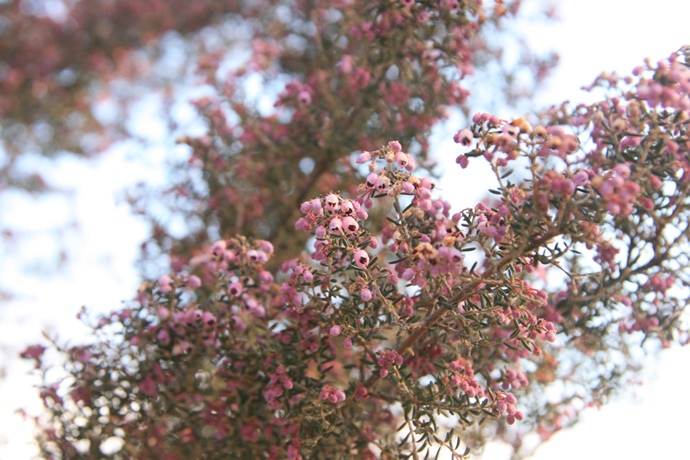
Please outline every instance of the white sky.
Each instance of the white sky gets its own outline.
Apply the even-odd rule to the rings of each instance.
[[[64,161],[53,168],[53,176],[66,187],[75,190],[69,200],[54,199],[37,202],[18,198],[0,207],[0,220],[22,228],[31,235],[31,243],[3,249],[2,254],[9,257],[0,264],[3,285],[13,287],[19,298],[0,307],[0,363],[8,377],[0,381],[0,460],[30,459],[35,451],[31,446],[31,432],[12,411],[20,406],[36,410],[38,406],[30,388],[32,380],[25,375],[31,366],[8,358],[28,344],[40,340],[40,331],[47,328],[64,338],[80,336],[84,331],[74,317],[82,304],[107,312],[135,293],[138,280],[132,266],[138,254],[137,243],[147,234],[144,226],[129,215],[127,205],[118,204],[118,192],[139,178],[162,180],[154,166],[164,153],[158,151],[147,164],[126,161],[124,151],[109,154],[94,162]],[[600,71],[613,70],[627,74],[647,56],[655,62],[690,41],[690,1],[657,0],[653,2],[610,0],[567,0],[559,2],[562,22],[556,26],[535,26],[529,32],[537,43],[557,50],[561,56],[559,70],[539,98],[540,103],[583,99],[578,87],[590,83]],[[685,393],[690,377],[690,349],[665,351],[655,367],[655,374],[645,377],[650,383],[636,390],[640,402],[633,402],[628,398],[597,411],[587,411],[579,425],[556,435],[536,453],[534,460],[607,459],[687,459],[687,434],[690,430],[690,400]],[[70,261],[51,274],[54,267],[45,267],[45,278],[27,273],[24,262],[55,252],[56,245],[46,228],[58,227],[71,220],[78,222],[79,228],[64,233]],[[464,196],[471,185],[470,177],[460,173],[440,185],[447,196]],[[490,446],[483,460],[507,460],[507,452],[499,446]],[[439,155],[454,146],[440,145]]]

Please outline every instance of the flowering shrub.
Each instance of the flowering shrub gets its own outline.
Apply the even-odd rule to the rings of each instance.
[[[175,261],[186,262],[199,245],[227,235],[240,234],[270,240],[280,253],[295,257],[304,246],[307,235],[292,227],[304,200],[337,190],[352,197],[358,184],[367,176],[345,156],[370,149],[396,139],[414,152],[419,167],[430,169],[428,133],[433,125],[446,118],[451,108],[469,109],[465,77],[482,69],[481,60],[495,61],[486,36],[517,13],[518,3],[482,5],[479,1],[455,2],[341,1],[321,0],[313,2],[274,2],[245,16],[253,19],[251,54],[244,60],[229,66],[222,53],[204,57],[198,72],[212,92],[194,103],[208,125],[206,133],[179,138],[181,143],[191,148],[191,156],[175,170],[173,183],[163,191],[144,188],[130,194],[135,209],[156,227],[144,250],[148,260],[160,254],[170,254]],[[544,77],[554,60],[533,58],[519,70],[532,76],[535,86]],[[158,217],[162,203],[176,219],[188,223],[182,238]],[[265,82],[257,96],[248,90],[258,81]]]
[[[303,202],[295,228],[310,235],[310,257],[285,260],[276,274],[264,268],[275,255],[272,243],[238,236],[212,243],[173,273],[142,286],[133,305],[101,320],[95,328],[110,337],[107,341],[70,349],[69,392],[61,392],[57,384],[45,384],[41,394],[52,416],[40,437],[46,454],[76,457],[75,440],[89,440],[90,456],[99,456],[99,443],[110,436],[124,440],[117,456],[140,458],[326,458],[379,458],[418,457],[441,448],[462,459],[473,440],[472,428],[487,418],[534,427],[543,437],[572,422],[583,405],[601,402],[625,372],[609,362],[609,352],[634,345],[633,339],[688,343],[688,333],[679,320],[685,304],[684,246],[689,205],[687,112],[690,70],[672,56],[619,96],[588,106],[555,109],[545,125],[531,126],[525,119],[505,120],[481,112],[456,138],[462,150],[457,162],[469,168],[473,161],[488,161],[496,174],[495,201],[452,213],[450,204],[435,196],[433,181],[415,174],[415,159],[395,140],[356,159],[371,172],[350,198],[334,192]],[[388,210],[380,238],[372,234],[369,212],[376,204]],[[556,402],[536,396],[566,380],[576,389]],[[649,87],[676,94],[666,104],[644,98]],[[24,353],[39,362],[44,349],[31,349]],[[459,425],[447,428],[448,416]],[[511,175],[527,174],[513,183]]]
[[[140,134],[142,108],[159,114],[159,126],[165,134],[157,147],[170,152],[177,137],[190,132],[186,91],[208,95],[194,102],[207,125],[208,133],[183,136],[178,141],[194,150],[191,157],[170,174],[169,190],[130,190],[135,212],[141,213],[153,228],[144,258],[156,268],[146,275],[157,279],[160,256],[187,259],[200,245],[236,233],[270,239],[280,250],[296,255],[305,241],[288,226],[301,202],[338,184],[343,192],[359,181],[347,162],[340,161],[344,153],[397,138],[407,145],[414,140],[417,158],[426,158],[426,133],[435,122],[445,117],[447,106],[465,103],[468,93],[461,80],[473,72],[485,70],[491,61],[497,80],[515,71],[528,78],[527,92],[539,82],[554,61],[525,52],[515,69],[503,69],[492,56],[499,55],[504,44],[492,36],[518,12],[519,2],[483,6],[479,1],[410,3],[390,1],[162,0],[13,0],[0,3],[0,166],[0,199],[4,190],[53,191],[40,166],[50,167],[46,157],[36,163],[34,156],[74,153],[91,157],[121,140],[143,159],[150,156],[151,140]],[[184,239],[168,223],[166,206],[184,223]],[[251,92],[257,81],[263,82],[258,95]],[[2,228],[6,240],[17,229]],[[511,97],[510,91],[494,91]]]
[[[518,451],[524,434],[535,431],[544,439],[575,420],[583,407],[604,402],[636,368],[630,350],[644,342],[664,345],[689,342],[682,315],[688,297],[685,248],[690,201],[688,141],[690,70],[677,54],[628,78],[607,77],[598,82],[613,94],[598,104],[554,108],[537,122],[479,113],[456,133],[458,173],[486,160],[496,176],[491,199],[460,211],[441,198],[429,172],[427,133],[448,107],[464,107],[467,95],[456,80],[470,71],[479,27],[489,20],[479,2],[362,2],[357,10],[343,2],[279,5],[257,12],[254,53],[246,64],[222,76],[220,60],[207,59],[201,72],[219,94],[196,102],[209,124],[209,134],[181,139],[192,151],[185,172],[168,193],[189,219],[190,234],[181,242],[157,224],[149,246],[171,254],[170,272],[143,284],[128,307],[94,321],[94,340],[88,345],[54,347],[66,354],[65,378],[55,381],[44,362],[45,346],[32,346],[22,353],[45,376],[39,391],[48,413],[38,419],[41,453],[48,458],[328,458],[417,458],[442,452],[463,459],[471,448],[497,436],[509,440]],[[249,78],[285,76],[295,77],[279,87],[270,115],[248,104],[245,88]],[[493,20],[506,16],[511,9],[496,1]],[[136,209],[148,213],[143,197]]]

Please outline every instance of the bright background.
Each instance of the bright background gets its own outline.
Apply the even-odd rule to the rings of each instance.
[[[167,151],[148,152],[145,160],[128,158],[127,149],[121,148],[95,160],[83,161],[68,159],[44,167],[54,183],[70,191],[67,195],[38,199],[5,193],[0,211],[0,223],[20,230],[23,235],[15,241],[1,240],[0,281],[15,294],[15,298],[0,305],[0,372],[6,376],[0,380],[0,460],[32,459],[31,430],[13,411],[20,406],[36,413],[40,407],[31,386],[36,380],[28,375],[30,364],[13,359],[26,345],[40,340],[42,330],[79,343],[86,331],[74,317],[82,304],[97,311],[110,311],[134,294],[138,281],[137,273],[133,266],[138,254],[138,243],[147,235],[145,226],[130,215],[121,191],[140,180],[160,182],[164,180],[160,166]],[[589,83],[603,70],[627,74],[647,56],[656,62],[690,41],[690,1],[656,0],[652,3],[617,0],[566,0],[558,3],[561,21],[555,25],[525,25],[535,47],[557,50],[561,57],[559,68],[536,100],[541,106],[567,99],[577,103],[587,98],[578,88]],[[577,426],[557,434],[536,452],[535,460],[560,459],[687,459],[690,407],[686,389],[690,380],[690,348],[664,351],[657,360],[651,361],[642,386],[632,389],[629,395],[597,411],[588,409]],[[462,197],[479,188],[469,172],[464,174],[456,167],[450,170],[441,186],[446,197]],[[482,460],[503,460],[509,458],[505,447],[497,444],[488,447]],[[437,156],[454,159],[457,154],[453,143],[440,143]],[[65,249],[66,260],[53,257],[61,247]],[[56,229],[61,236],[61,244],[55,241]]]

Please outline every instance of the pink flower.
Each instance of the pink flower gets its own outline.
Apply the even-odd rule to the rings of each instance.
[[[368,392],[367,388],[360,384],[358,384],[355,392],[354,399],[358,401],[362,399],[364,399],[368,397]]]
[[[250,262],[255,263],[263,264],[264,263],[268,260],[268,256],[267,255],[264,251],[260,250],[256,250],[252,249],[252,250],[247,251],[247,258]]]
[[[367,162],[371,160],[371,153],[367,151],[362,151],[364,152],[360,153],[356,160],[357,165],[358,164],[362,164]]]
[[[311,212],[316,215],[321,215],[323,210],[322,207],[321,200],[315,198],[310,201],[311,207]]]
[[[333,386],[326,384],[322,389],[320,393],[320,398],[335,404],[339,402],[345,401],[346,397],[345,393],[342,390],[334,388]]]
[[[344,55],[340,63],[340,67],[343,73],[348,74],[352,72],[353,68],[353,61],[354,59],[352,55]]]
[[[488,120],[490,116],[491,115],[485,114],[487,113],[478,112],[473,116],[472,121],[475,124],[480,124]]]
[[[325,205],[326,209],[332,212],[338,211],[339,207],[339,197],[335,194],[331,193],[325,197]]]
[[[41,358],[46,349],[43,345],[31,345],[21,352],[20,356],[25,359],[32,359],[37,360]]]
[[[312,100],[311,94],[307,91],[303,90],[298,94],[297,98],[299,103],[303,106],[307,106],[311,104]]]
[[[158,390],[157,385],[151,377],[148,377],[141,382],[140,381],[139,389],[142,394],[149,396],[153,396],[157,394]]]
[[[360,249],[355,252],[354,257],[354,262],[357,267],[361,268],[365,268],[368,266],[369,262],[369,257],[367,253],[362,249]]]
[[[216,256],[222,256],[224,252],[227,247],[227,243],[223,240],[220,240],[216,242],[211,246],[211,253]]]
[[[415,277],[415,273],[413,269],[409,268],[408,268],[404,270],[401,277],[405,280],[408,281],[412,280]]]
[[[237,282],[232,282],[228,287],[228,292],[231,297],[238,297],[242,292],[243,287],[241,283]]]
[[[471,145],[473,140],[473,134],[471,130],[465,128],[456,133],[453,138],[455,142],[460,144],[466,147]]]
[[[376,190],[379,192],[385,192],[388,188],[390,185],[390,180],[388,177],[382,176],[378,176],[375,186]]]
[[[191,275],[188,279],[187,285],[191,288],[197,288],[201,286],[201,281],[199,277],[195,275]]]
[[[296,447],[292,445],[291,445],[289,446],[288,447],[287,456],[288,460],[302,460],[303,456],[301,455]]]
[[[341,326],[337,325],[333,325],[329,330],[329,335],[332,336],[339,336],[341,333]]]
[[[417,165],[416,161],[412,155],[407,154],[407,163],[405,167],[406,170],[410,172],[415,170],[417,166]]]
[[[274,248],[272,243],[268,241],[264,240],[258,240],[257,243],[258,243],[261,250],[265,253],[271,256],[274,252]]]
[[[402,148],[401,144],[397,141],[392,141],[388,143],[388,147],[394,152],[399,152],[403,149]]]
[[[582,170],[579,170],[573,177],[572,179],[573,183],[577,186],[582,186],[586,185],[589,181],[589,177],[586,171]]]
[[[357,222],[354,218],[350,216],[346,216],[342,221],[342,227],[347,234],[352,234],[356,233],[359,229],[359,226]]]
[[[171,283],[171,279],[169,275],[164,275],[160,277],[158,281],[160,289],[160,292],[166,294],[172,291],[173,289],[170,283]]]
[[[662,186],[662,181],[656,176],[652,174],[651,173],[648,177],[648,179],[649,183],[652,189],[656,191],[660,190]]]
[[[263,270],[259,272],[259,281],[264,284],[268,284],[273,282],[274,278],[271,272],[264,270]]]
[[[367,176],[366,180],[366,184],[367,188],[371,189],[375,188],[377,183],[379,179],[379,175],[375,173],[372,173]]]
[[[460,168],[466,169],[469,164],[469,159],[466,155],[462,154],[464,155],[459,155],[456,159],[456,163],[460,165],[462,167]]]
[[[404,169],[408,163],[408,156],[406,153],[402,152],[397,152],[395,157],[396,163],[397,163],[399,167]]]
[[[340,234],[342,231],[343,227],[343,223],[340,218],[335,217],[329,221],[329,230],[331,234]]]
[[[165,329],[161,329],[157,334],[156,338],[163,346],[168,345],[170,342],[170,337],[169,332]]]
[[[613,170],[620,176],[625,179],[629,178],[631,173],[629,165],[625,164],[618,164],[614,166]]]
[[[208,311],[204,311],[202,315],[202,321],[205,325],[209,327],[213,327],[214,326],[216,322],[216,318],[215,317],[212,313]]]
[[[348,215],[352,214],[355,210],[354,203],[350,200],[345,200],[341,203],[340,208],[340,212],[344,215]]]

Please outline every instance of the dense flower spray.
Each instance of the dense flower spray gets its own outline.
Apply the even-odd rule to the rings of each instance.
[[[277,274],[264,268],[275,255],[272,243],[236,236],[209,245],[178,270],[142,287],[135,304],[100,321],[96,328],[113,336],[108,342],[64,350],[71,355],[71,390],[65,394],[55,385],[45,385],[41,395],[54,416],[41,437],[46,451],[76,456],[74,441],[83,438],[98,446],[99,440],[113,435],[124,440],[120,456],[167,458],[233,456],[237,458],[416,457],[442,449],[461,459],[485,433],[474,429],[481,421],[496,420],[537,430],[544,437],[572,422],[584,405],[600,403],[614,384],[603,351],[622,353],[638,340],[688,343],[688,333],[679,320],[685,304],[683,245],[688,234],[681,222],[690,212],[686,102],[690,70],[673,57],[650,70],[654,77],[629,80],[629,90],[598,104],[558,109],[535,127],[523,119],[507,120],[481,113],[456,137],[463,150],[459,162],[488,161],[496,173],[495,200],[457,212],[435,194],[432,180],[415,175],[414,160],[396,140],[357,158],[371,172],[350,197],[333,192],[302,202],[295,228],[311,236],[309,257],[285,260]],[[556,403],[537,397],[542,391],[567,380],[575,390]],[[675,94],[666,108],[643,98],[650,84]],[[380,237],[371,233],[370,209],[388,209]],[[43,349],[32,348],[24,353],[39,364]],[[458,426],[448,429],[439,417],[454,417]],[[506,432],[497,425],[500,434],[516,437],[522,430]],[[590,377],[586,384],[575,379],[584,373]],[[510,178],[524,170],[521,180]]]

